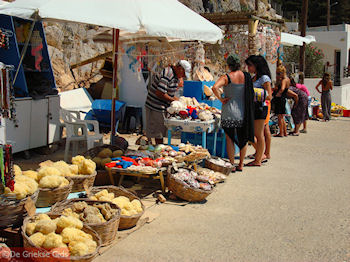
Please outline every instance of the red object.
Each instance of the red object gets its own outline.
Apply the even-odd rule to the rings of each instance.
[[[350,110],[343,110],[343,117],[350,117]]]
[[[316,117],[317,117],[320,111],[320,107],[319,106],[315,106],[312,108],[313,112],[313,116]]]

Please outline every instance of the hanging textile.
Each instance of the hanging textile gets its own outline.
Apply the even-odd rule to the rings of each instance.
[[[4,118],[7,118],[15,122],[15,126],[17,127],[16,111],[15,106],[15,94],[14,89],[12,85],[12,73],[14,69],[14,67],[12,66],[6,65],[0,62],[0,116]]]

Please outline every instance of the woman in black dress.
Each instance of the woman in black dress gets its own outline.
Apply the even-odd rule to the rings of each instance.
[[[286,113],[286,95],[288,91],[288,89],[290,85],[290,80],[287,76],[286,73],[286,69],[284,66],[280,65],[277,69],[276,74],[276,78],[277,82],[275,87],[273,91],[273,95],[274,97],[272,101],[272,102],[274,106],[274,111],[278,116],[278,118],[279,134],[273,135],[276,137],[283,137],[287,136],[287,130],[286,123],[284,117]]]

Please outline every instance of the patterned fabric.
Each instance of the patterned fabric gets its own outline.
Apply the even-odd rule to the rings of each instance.
[[[261,102],[265,103],[262,105],[267,106],[265,100],[267,95],[267,91],[264,89],[263,85],[267,82],[272,82],[269,76],[265,75],[262,76],[254,82],[253,81],[254,93],[254,102]],[[260,91],[257,89],[263,89],[263,91],[258,92]]]
[[[244,84],[232,84],[228,74],[227,76],[229,81],[228,85],[224,86],[223,90],[226,98],[230,98],[230,100],[225,104],[222,107],[221,125],[228,128],[235,127],[240,127],[243,125],[244,113],[244,105],[245,107],[244,98]]]
[[[172,97],[174,97],[178,86],[178,79],[175,74],[171,67],[166,67],[159,75],[157,74],[153,75],[152,84],[148,91],[148,93],[145,106],[150,109],[160,112],[165,112],[170,103],[158,97],[156,94],[157,91],[167,94]]]
[[[299,100],[297,105],[294,106],[291,112],[292,117],[295,124],[300,124],[304,122],[304,121],[308,119],[308,97],[306,93],[300,89],[292,86],[289,89],[298,95]]]

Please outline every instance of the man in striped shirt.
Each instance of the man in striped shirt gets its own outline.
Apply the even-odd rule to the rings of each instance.
[[[175,95],[178,88],[183,86],[183,77],[188,76],[191,70],[191,66],[189,62],[182,59],[177,65],[164,68],[160,74],[153,77],[151,85],[149,89],[145,105],[146,109],[146,135],[150,142],[152,138],[155,138],[156,144],[163,144],[163,137],[165,137],[167,132],[167,127],[163,124],[166,116],[166,110],[170,105],[171,101],[177,101],[178,99]]]

